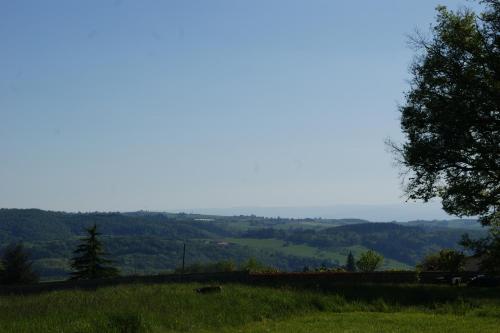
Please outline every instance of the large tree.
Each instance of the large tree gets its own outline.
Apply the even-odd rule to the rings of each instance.
[[[111,265],[113,262],[105,258],[106,254],[102,244],[98,237],[101,234],[97,231],[97,227],[95,224],[86,230],[88,234],[87,238],[83,238],[81,243],[74,252],[75,257],[72,260],[71,266],[74,270],[71,274],[71,279],[93,279],[113,277],[118,275],[120,271]]]
[[[0,266],[3,266],[0,272],[0,282],[6,284],[26,284],[38,282],[38,275],[32,270],[32,262],[29,258],[29,254],[25,249],[22,243],[8,245],[5,250],[2,257]]]
[[[500,0],[481,1],[485,10],[479,16],[467,9],[453,12],[442,6],[438,7],[437,23],[432,27],[431,37],[427,38],[417,35],[413,40],[418,54],[411,68],[412,79],[410,88],[400,109],[402,130],[406,141],[401,145],[392,145],[405,172],[405,187],[408,198],[427,201],[436,197],[441,198],[444,211],[459,216],[479,216],[483,225],[498,225],[500,220],[499,206],[500,202]]]

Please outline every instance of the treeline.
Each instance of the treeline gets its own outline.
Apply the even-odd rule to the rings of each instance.
[[[84,229],[94,224],[99,225],[102,233],[107,235],[122,236],[156,236],[168,239],[211,238],[226,235],[232,235],[222,228],[210,223],[200,223],[185,214],[168,215],[160,213],[142,214],[104,213],[76,213],[54,212],[32,209],[0,209],[0,242],[25,241],[25,242],[62,240],[81,236]]]
[[[262,272],[277,272],[280,270],[274,267],[266,265],[252,257],[238,265],[238,264],[231,260],[208,263],[204,264],[200,263],[196,263],[189,265],[185,267],[179,267],[175,269],[174,273],[208,273],[231,272],[237,271]]]
[[[368,250],[360,255],[359,259],[357,261],[351,251],[347,256],[345,265],[340,265],[328,266],[324,261],[320,266],[306,265],[303,267],[302,272],[359,272],[373,272],[381,268],[384,260],[383,256],[372,250]],[[277,267],[265,265],[254,258],[250,258],[240,265],[238,265],[231,260],[202,264],[198,263],[190,265],[186,267],[178,267],[175,271],[175,273],[206,273],[229,272],[233,272],[237,270],[244,271],[264,273],[271,273],[280,271]]]

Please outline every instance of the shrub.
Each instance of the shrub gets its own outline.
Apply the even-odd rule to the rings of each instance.
[[[421,263],[417,265],[417,270],[428,271],[442,271],[457,272],[463,270],[465,262],[465,255],[461,252],[455,250],[449,249],[444,249],[436,253],[428,255],[423,259]]]
[[[382,265],[383,261],[383,256],[382,256],[374,251],[370,250],[367,251],[361,254],[360,258],[356,263],[356,265],[361,272],[372,272],[376,270]]]

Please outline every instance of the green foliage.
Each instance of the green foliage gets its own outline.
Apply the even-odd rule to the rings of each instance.
[[[38,282],[38,275],[32,270],[32,263],[29,259],[29,255],[21,242],[16,244],[10,244],[4,251],[1,261],[0,279],[2,284],[26,284]]]
[[[408,173],[406,192],[410,199],[420,199],[427,201],[434,197],[441,197],[444,211],[459,216],[482,216],[481,221],[487,226],[499,218],[500,192],[500,159],[500,102],[498,88],[500,84],[500,50],[498,36],[500,32],[500,7],[497,0],[481,2],[486,5],[484,12],[479,16],[469,10],[454,12],[448,10],[443,6],[438,7],[437,21],[432,30],[432,38],[428,40],[417,36],[413,41],[419,53],[412,67],[413,78],[404,104],[400,108],[402,129],[407,141],[401,146],[393,145],[399,161]]]
[[[227,260],[229,261],[221,261],[213,263],[205,263],[207,264],[200,263],[196,263],[189,265],[184,268],[184,273],[208,273],[227,272],[231,272],[236,271],[236,265],[233,261]],[[182,273],[182,267],[177,267],[174,272],[177,273]]]
[[[111,266],[112,261],[104,258],[106,254],[104,251],[103,246],[98,237],[100,234],[97,230],[97,226],[94,224],[93,226],[87,229],[88,237],[81,240],[81,243],[74,252],[75,256],[72,260],[71,268],[74,270],[71,274],[71,279],[77,280],[80,279],[91,279],[106,278],[118,276],[119,272],[116,268]]]
[[[33,260],[33,266],[44,280],[66,279],[71,269],[68,260],[79,243],[84,228],[95,223],[99,225],[100,240],[106,244],[106,250],[112,254],[116,265],[123,274],[154,274],[167,271],[174,271],[182,262],[182,244],[186,241],[186,262],[188,266],[197,263],[204,265],[216,262],[233,261],[237,267],[252,257],[267,266],[275,267],[282,271],[301,271],[304,266],[318,267],[323,263],[330,268],[341,266],[350,250],[356,257],[368,248],[385,255],[384,268],[409,268],[421,260],[426,254],[440,249],[455,247],[464,232],[469,231],[472,239],[484,236],[485,232],[471,229],[475,222],[470,220],[471,228],[467,230],[453,228],[419,227],[421,221],[412,226],[392,223],[367,223],[361,220],[293,219],[277,219],[252,216],[215,216],[142,212],[130,213],[76,213],[53,212],[29,209],[0,209],[0,244],[15,242],[22,239]],[[245,238],[250,235],[263,238]],[[280,238],[266,238],[273,235]]]
[[[430,254],[425,257],[420,264],[417,265],[417,269],[424,271],[437,271],[458,272],[463,270],[465,262],[465,256],[462,252],[450,249],[441,249],[438,253]]]
[[[348,272],[355,272],[356,270],[356,265],[354,256],[350,250],[348,255],[346,263],[345,268]]]
[[[298,244],[305,244],[322,249],[334,249],[358,245],[374,250],[388,258],[396,260],[413,266],[429,252],[433,252],[441,248],[458,248],[458,243],[465,230],[448,228],[423,228],[415,226],[405,226],[394,223],[361,223],[317,230],[292,230],[287,232],[285,240]],[[468,230],[473,237],[478,238],[485,232]]]
[[[279,271],[275,268],[270,266],[267,266],[260,262],[255,258],[254,257],[250,257],[249,259],[244,262],[241,266],[241,269],[246,270],[252,272],[275,272]]]
[[[315,268],[314,271],[317,272],[346,272],[346,270],[342,267],[328,267],[324,264],[323,264],[320,266]]]
[[[481,260],[480,265],[480,269],[487,272],[496,273],[500,273],[500,227],[495,226],[490,228],[490,232],[488,236],[480,239],[471,239],[469,235],[465,234],[460,244],[467,249],[475,251],[475,257],[480,258]]]
[[[383,256],[379,254],[372,250],[368,250],[360,256],[359,260],[356,263],[357,268],[362,272],[372,272],[378,269],[382,265],[383,261]]]

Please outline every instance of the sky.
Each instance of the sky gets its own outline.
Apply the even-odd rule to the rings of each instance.
[[[452,9],[475,5],[466,1],[400,0],[360,1],[283,0],[141,1],[124,0],[0,1],[0,208],[32,208],[72,211],[191,210],[208,208],[254,207],[323,207],[362,205],[382,206],[405,205],[398,171],[384,144],[386,138],[402,141],[397,106],[402,103],[410,76],[408,71],[414,52],[407,44],[408,38],[416,29],[427,31],[435,19],[435,7],[442,3]],[[444,213],[434,204],[435,217],[440,218]]]

